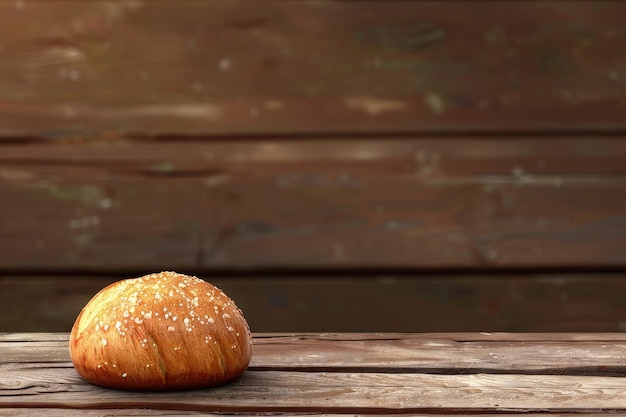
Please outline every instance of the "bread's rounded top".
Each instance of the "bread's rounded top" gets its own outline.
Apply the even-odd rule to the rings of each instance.
[[[198,388],[221,384],[237,378],[248,366],[251,356],[251,334],[244,316],[231,299],[216,287],[198,278],[172,272],[162,272],[133,279],[122,280],[108,286],[95,295],[82,310],[73,326],[70,338],[70,351],[73,363],[79,374],[92,383],[112,388],[142,390],[168,390]]]

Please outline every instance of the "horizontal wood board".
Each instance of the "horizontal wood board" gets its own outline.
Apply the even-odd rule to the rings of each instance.
[[[626,264],[626,140],[593,136],[582,138],[527,137],[504,141],[467,137],[449,139],[423,138],[356,141],[339,137],[331,141],[175,141],[153,142],[117,140],[47,144],[3,144],[0,152],[0,270],[61,271],[70,270],[237,269],[264,268],[422,268],[567,267],[623,268]]]
[[[488,374],[518,373],[523,374],[555,374],[570,375],[619,376],[626,373],[626,368],[621,359],[625,350],[626,334],[611,332],[577,333],[504,333],[500,332],[398,333],[378,332],[358,333],[255,333],[253,355],[250,370],[260,371],[275,370],[333,372],[340,370],[367,372],[415,372],[441,374],[483,373]],[[59,366],[71,361],[69,354],[68,333],[0,333],[0,350],[4,361],[19,364],[31,370],[38,363],[45,363],[52,367]]]
[[[620,1],[451,1],[439,2],[417,1],[179,1],[175,2],[105,1],[21,1],[0,1],[0,137],[8,139],[99,136],[105,134],[126,136],[304,134],[326,132],[442,132],[475,130],[486,131],[624,131],[626,63],[626,5]]]
[[[203,416],[223,416],[223,413],[213,413],[198,411],[194,411],[142,409],[116,409],[96,410],[74,409],[32,408],[7,408],[5,409],[0,409],[0,416],[8,416],[12,417],[17,416],[31,416],[34,414],[40,414],[53,417],[78,416],[95,416],[100,417],[104,416],[108,417],[119,416],[176,416],[180,415]],[[482,414],[470,413],[471,417],[499,417],[510,416],[510,413],[494,413]],[[344,417],[347,414],[333,414],[325,412],[316,413],[307,411],[306,416]],[[598,417],[608,415],[604,412],[601,411],[593,413],[576,413],[576,417]],[[260,413],[253,413],[251,414],[238,412],[229,414],[244,417],[258,417]],[[571,417],[571,413],[567,413],[550,412],[548,416],[555,417]],[[534,417],[547,416],[544,413],[524,413],[524,417]],[[465,415],[461,413],[446,413],[437,415],[443,417]],[[433,414],[417,413],[410,413],[415,417],[425,417]],[[354,417],[372,414],[356,413],[348,414]]]
[[[455,275],[447,276],[422,274],[359,276],[328,275],[306,276],[289,275],[280,277],[252,276],[245,277],[201,276],[226,292],[243,311],[254,332],[293,331],[324,331],[345,332],[366,331],[389,332],[510,331],[626,331],[626,280],[623,274],[544,274],[524,275]],[[12,276],[0,277],[0,302],[5,308],[0,320],[0,331],[69,331],[80,310],[95,293],[117,279],[98,276]]]
[[[154,394],[109,390],[89,385],[78,376],[68,360],[67,334],[32,334],[0,334],[1,369],[0,390],[3,399],[0,410],[38,407],[62,409],[143,409],[241,413],[349,413],[364,414],[411,413],[452,415],[481,413],[536,414],[624,412],[625,381],[622,364],[625,335],[612,333],[584,334],[467,334],[384,334],[380,333],[322,334],[255,334],[253,362],[242,378],[223,387],[167,394]],[[32,344],[35,349],[20,349],[25,353],[20,359],[10,356],[19,346]],[[57,345],[65,348],[52,356],[48,355]],[[380,364],[381,368],[363,367],[363,363]],[[402,358],[414,367],[408,369]]]

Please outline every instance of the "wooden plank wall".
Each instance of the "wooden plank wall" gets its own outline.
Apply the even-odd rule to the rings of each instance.
[[[0,330],[67,331],[80,308],[101,286],[120,278],[166,269],[196,274],[216,283],[238,301],[256,331],[327,331],[625,330],[626,285],[626,3],[619,1],[207,1],[94,0],[89,2],[0,0],[0,303],[11,308],[0,319]]]

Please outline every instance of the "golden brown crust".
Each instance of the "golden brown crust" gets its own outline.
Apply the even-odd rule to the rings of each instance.
[[[174,390],[207,387],[231,381],[241,375],[247,367],[251,358],[252,340],[248,325],[241,311],[221,290],[198,278],[172,272],[163,272],[134,279],[121,280],[108,286],[95,295],[82,310],[73,326],[70,338],[70,352],[75,368],[82,377],[95,384],[111,388],[137,390]]]

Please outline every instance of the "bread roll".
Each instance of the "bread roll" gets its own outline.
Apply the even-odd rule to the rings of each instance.
[[[101,386],[119,389],[156,391],[200,388],[221,384],[239,377],[249,365],[252,349],[252,339],[248,325],[242,313],[222,291],[201,279],[172,272],[163,272],[132,279],[118,281],[100,291],[85,306],[75,321],[70,338],[70,350],[72,361],[78,373],[89,382]]]

